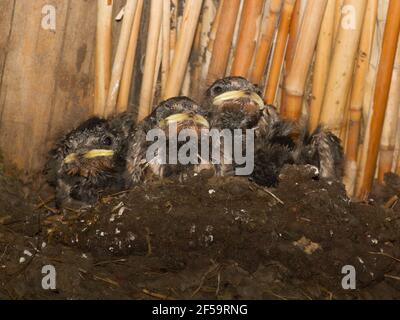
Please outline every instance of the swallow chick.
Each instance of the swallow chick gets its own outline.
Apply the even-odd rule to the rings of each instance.
[[[315,166],[319,171],[319,177],[333,179],[341,178],[342,172],[343,152],[338,138],[328,131],[319,128],[309,136],[306,127],[280,118],[279,114],[273,106],[265,105],[261,97],[261,91],[254,85],[244,78],[240,77],[228,77],[217,81],[207,90],[204,101],[205,107],[209,109],[212,116],[211,125],[219,129],[254,129],[255,133],[254,146],[254,170],[250,178],[261,185],[274,186],[278,183],[280,171],[285,164],[309,164]],[[222,171],[231,173],[232,170],[222,169]]]
[[[279,117],[275,108],[269,105],[265,105],[261,97],[261,90],[243,77],[229,77],[218,80],[212,84],[205,94],[203,101],[203,108],[209,111],[211,119],[211,127],[218,130],[241,131],[242,135],[242,152],[246,153],[245,144],[247,130],[252,130],[256,138],[260,133],[260,124],[263,124],[262,128],[270,128],[269,133],[275,133],[279,127]],[[234,160],[228,161],[224,151],[224,146],[228,142],[224,140],[219,147],[221,151],[221,163],[216,165],[217,175],[222,176],[234,175],[234,172],[237,165]],[[254,143],[254,150],[258,150],[255,154],[255,160],[267,154],[261,153],[262,149]],[[255,172],[261,172],[261,168],[257,168],[257,161],[255,161]],[[275,129],[271,130],[274,125]]]
[[[154,179],[175,178],[184,179],[188,174],[199,172],[210,167],[209,163],[209,159],[203,159],[200,154],[201,145],[202,129],[209,129],[208,114],[201,107],[188,97],[175,97],[162,102],[153,111],[132,133],[130,139],[127,156],[126,175],[130,185]],[[191,148],[193,148],[197,162],[195,163],[182,163],[178,157],[181,153],[186,153]],[[181,132],[186,138],[183,140],[179,139]],[[154,148],[156,140],[159,144],[158,147]]]
[[[80,207],[93,204],[97,202],[102,193],[120,191],[124,186],[123,176],[127,146],[127,139],[133,126],[132,115],[124,113],[107,120],[95,117],[88,120],[83,123],[64,137],[51,152],[45,170],[49,184],[55,187],[56,193],[56,204],[57,208],[68,207]]]

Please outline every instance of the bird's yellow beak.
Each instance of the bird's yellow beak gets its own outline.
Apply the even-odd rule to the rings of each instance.
[[[84,158],[87,159],[91,159],[99,157],[110,157],[114,155],[114,151],[112,150],[96,149],[94,149],[84,154]]]
[[[71,163],[76,160],[76,155],[77,157],[76,153],[71,153],[73,154],[70,154],[66,157],[64,159],[64,163],[68,164]]]
[[[238,90],[236,91],[229,91],[222,94],[214,98],[213,103],[215,106],[219,106],[223,104],[225,102],[230,100],[234,100],[242,98],[248,98],[253,102],[259,106],[262,111],[265,107],[263,99],[257,94],[257,93],[244,90]]]
[[[168,126],[173,123],[180,123],[186,121],[191,120],[195,123],[200,125],[206,128],[210,128],[209,122],[201,115],[197,114],[193,115],[185,113],[177,113],[179,114],[174,114],[160,121],[159,126],[164,127]]]
[[[91,159],[99,157],[110,157],[114,155],[114,151],[112,150],[98,149],[94,149],[87,152],[83,155],[83,158],[87,159]],[[77,154],[75,153],[70,154],[64,158],[64,163],[68,164],[71,163],[77,159]]]

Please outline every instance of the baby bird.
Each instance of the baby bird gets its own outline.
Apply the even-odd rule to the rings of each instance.
[[[49,184],[56,188],[56,204],[57,208],[66,207],[80,207],[93,204],[98,201],[100,195],[105,191],[120,191],[124,186],[123,176],[127,146],[127,139],[133,126],[132,115],[124,113],[107,120],[95,117],[88,120],[65,136],[50,153],[50,158],[46,165],[46,171]]]
[[[244,78],[240,77],[228,77],[217,81],[206,91],[203,106],[211,113],[211,128],[226,129],[253,129],[255,133],[254,150],[254,170],[250,177],[257,183],[268,186],[275,186],[278,182],[279,173],[285,164],[309,164],[318,168],[320,177],[330,179],[336,179],[341,177],[342,171],[343,152],[338,138],[328,131],[319,128],[309,136],[306,127],[281,119],[276,110],[273,106],[265,105],[261,97],[261,91],[254,85]],[[232,170],[222,169],[222,172],[232,172]]]
[[[202,159],[200,155],[201,141],[201,131],[210,127],[209,123],[207,119],[208,115],[201,107],[188,97],[175,97],[162,102],[153,111],[131,134],[129,146],[127,155],[126,178],[130,185],[151,179],[159,179],[176,177],[182,179],[192,172],[198,172],[209,167],[209,163],[208,159]],[[181,163],[177,158],[178,153],[181,153],[185,144],[191,147],[195,149],[198,164],[188,163]],[[181,141],[177,137],[183,132],[188,139]],[[152,148],[156,142],[159,143],[157,148]],[[197,145],[190,145],[192,140]],[[189,139],[191,137],[195,138],[193,140]],[[165,137],[164,142],[162,137]]]

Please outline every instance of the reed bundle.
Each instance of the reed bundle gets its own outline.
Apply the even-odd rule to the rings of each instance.
[[[328,0],[308,0],[303,22],[301,26],[300,33],[291,68],[286,80],[285,87],[287,95],[287,105],[285,117],[293,121],[297,121],[300,119],[302,107],[303,97],[305,89],[307,77],[312,60],[323,18]]]
[[[140,102],[138,114],[138,121],[142,120],[151,113],[152,106],[151,103],[152,99],[155,73],[156,73],[157,57],[162,22],[163,4],[163,0],[151,0],[150,18],[150,22],[147,40],[147,44],[141,91],[140,98]]]
[[[137,4],[137,0],[127,0],[124,12],[124,16],[121,28],[120,36],[114,60],[113,68],[112,68],[110,84],[105,108],[104,116],[107,117],[115,113],[116,111],[116,105],[117,101],[122,77],[123,69],[125,64],[130,38],[133,22]]]
[[[352,76],[353,76],[354,63],[359,43],[364,15],[365,15],[366,4],[366,0],[344,0],[342,19],[339,28],[331,63],[324,100],[321,113],[321,123],[331,130],[339,137],[341,132],[346,122],[344,117],[346,105],[351,85]]]
[[[357,172],[357,168],[358,152],[360,139],[361,129],[362,111],[364,99],[366,80],[373,42],[373,37],[375,30],[378,5],[378,0],[368,0],[364,22],[356,65],[353,87],[350,104],[349,127],[346,147],[345,181],[344,179],[347,190],[350,195],[354,194]]]
[[[218,26],[211,59],[206,82],[208,86],[210,85],[216,80],[225,76],[226,69],[228,64],[229,55],[235,28],[237,18],[240,6],[240,0],[225,0],[220,3],[221,9],[221,14],[223,14],[223,23],[219,23]]]
[[[246,78],[250,76],[250,70],[257,41],[258,32],[261,21],[262,12],[264,5],[263,0],[246,0],[244,3],[241,19],[239,32],[239,36],[236,47],[231,73],[234,76],[241,76]]]
[[[112,18],[113,4],[106,0],[97,0],[97,21],[96,44],[96,64],[95,87],[95,95],[94,114],[98,116],[103,116],[104,114],[110,80],[111,70],[112,33]]]
[[[126,58],[121,81],[121,85],[120,90],[118,95],[117,108],[118,113],[127,111],[128,109],[129,97],[131,88],[131,84],[136,55],[136,52],[139,35],[141,21],[143,8],[144,0],[138,0],[132,27]]]
[[[400,104],[400,49],[398,48],[394,67],[387,108],[380,146],[379,157],[378,176],[379,182],[383,183],[385,173],[390,172],[392,169],[394,158],[394,153],[395,149],[397,128]]]
[[[95,114],[106,117],[115,112],[121,112],[138,103],[132,93],[132,79],[142,79],[139,98],[138,121],[144,119],[158,100],[185,94],[197,99],[212,82],[227,75],[242,76],[248,78],[257,85],[264,86],[264,101],[269,104],[276,104],[284,117],[299,122],[302,114],[309,113],[308,128],[312,132],[321,124],[343,139],[346,161],[344,182],[350,196],[367,197],[376,173],[381,183],[386,172],[400,172],[400,49],[395,60],[399,31],[400,1],[376,0],[151,0],[149,12],[145,10],[146,0],[127,0],[113,66],[111,71],[112,0],[98,0],[96,46]],[[140,34],[144,19],[148,26],[148,33]],[[135,70],[139,57],[144,69]]]
[[[334,35],[334,27],[336,10],[335,12],[337,0],[328,0],[321,28],[317,45],[315,62],[314,66],[312,87],[309,120],[308,126],[311,133],[318,127],[319,123],[323,100],[325,93],[326,86],[331,58]]]
[[[274,104],[279,82],[279,80],[281,77],[282,64],[284,59],[287,43],[289,30],[293,11],[294,10],[295,0],[284,0],[277,36],[276,44],[269,74],[264,95],[265,102],[268,104]]]
[[[271,50],[273,39],[275,32],[283,0],[272,0],[269,4],[269,9],[265,16],[264,21],[262,25],[260,34],[260,38],[258,42],[258,47],[256,52],[254,64],[251,77],[250,77],[252,82],[260,86],[267,65],[267,61]]]
[[[397,45],[400,29],[400,19],[397,18],[400,16],[400,1],[390,1],[387,16],[382,50],[376,84],[370,129],[369,139],[367,142],[367,153],[366,164],[363,177],[361,181],[358,197],[362,199],[367,198],[371,190],[377,163],[380,140],[381,140],[390,87],[395,59]]]

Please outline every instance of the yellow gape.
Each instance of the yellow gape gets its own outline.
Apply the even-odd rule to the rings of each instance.
[[[114,151],[112,150],[98,149],[94,149],[89,151],[83,155],[83,158],[87,159],[91,159],[99,157],[109,157],[114,155]],[[70,154],[64,158],[64,163],[68,164],[76,160],[77,158],[77,154],[75,153]]]
[[[236,91],[229,91],[222,94],[214,98],[213,103],[215,106],[219,106],[223,104],[226,101],[238,99],[243,98],[248,98],[259,106],[262,111],[265,107],[264,102],[260,96],[257,93],[244,90],[238,90]]]
[[[174,114],[160,121],[159,125],[162,127],[168,126],[173,123],[180,123],[186,121],[191,120],[195,123],[200,125],[206,128],[210,128],[209,122],[201,115],[197,114],[191,115],[193,114],[183,113],[177,113],[179,114]]]

